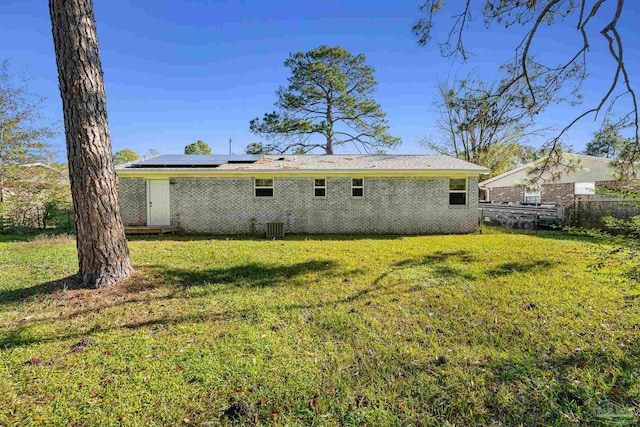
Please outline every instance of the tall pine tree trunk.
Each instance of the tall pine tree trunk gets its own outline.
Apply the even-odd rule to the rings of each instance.
[[[326,135],[325,154],[328,155],[334,155],[333,148],[333,144],[334,132],[333,128],[332,105],[332,101],[331,99],[327,102],[326,121],[328,128]]]
[[[112,285],[129,276],[133,272],[121,218],[117,194],[106,108],[106,99],[96,31],[92,0],[49,0],[49,6],[63,108],[71,189],[75,214],[79,268],[78,278],[84,286],[97,288]]]

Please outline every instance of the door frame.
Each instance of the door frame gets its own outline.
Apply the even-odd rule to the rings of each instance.
[[[151,193],[151,181],[162,181],[167,182],[167,200],[169,205],[168,208],[169,213],[166,226],[170,225],[171,221],[170,200],[170,180],[163,178],[146,178],[146,221],[147,227],[152,227],[156,225],[154,225],[150,225],[150,219],[151,217],[150,212],[151,210],[149,204],[151,201],[150,197]],[[158,226],[165,226],[163,225],[157,225]]]

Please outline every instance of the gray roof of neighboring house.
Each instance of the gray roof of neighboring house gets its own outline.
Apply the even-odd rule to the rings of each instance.
[[[164,155],[151,159],[133,163],[125,168],[181,168],[185,167],[198,168],[214,168],[222,170],[258,170],[262,171],[303,170],[445,170],[462,170],[482,174],[489,173],[488,169],[453,157],[441,155],[359,155],[263,155],[221,156]]]
[[[554,171],[562,171],[558,179],[553,180],[553,182],[560,183],[568,183],[591,182],[615,180],[615,171],[612,165],[613,159],[573,153],[563,153],[563,161],[571,160],[577,165],[576,170],[562,170],[563,166],[556,166]],[[480,188],[512,187],[525,184],[529,178],[530,171],[545,159],[540,159],[535,161],[511,170],[479,183]]]

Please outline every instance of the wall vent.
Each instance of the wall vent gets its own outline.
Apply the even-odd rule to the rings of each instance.
[[[284,226],[284,222],[267,222],[266,225],[266,237],[270,239],[281,238],[285,237]]]

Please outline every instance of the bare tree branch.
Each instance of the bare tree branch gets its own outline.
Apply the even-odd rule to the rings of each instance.
[[[590,49],[591,23],[613,9],[612,17],[598,33],[607,40],[608,52],[614,63],[611,76],[611,82],[604,90],[599,100],[595,104],[578,115],[567,124],[552,138],[545,143],[547,153],[555,152],[567,132],[580,121],[591,115],[605,123],[611,123],[619,129],[631,127],[634,133],[622,155],[620,171],[631,171],[635,174],[634,162],[640,161],[640,124],[637,97],[625,62],[623,41],[618,26],[624,10],[625,0],[614,0],[612,9],[604,7],[606,0],[549,0],[527,1],[479,0],[475,4],[481,3],[486,25],[501,24],[507,28],[516,25],[529,29],[516,47],[514,57],[503,66],[506,76],[494,95],[494,103],[510,92],[525,92],[527,96],[523,97],[520,107],[533,117],[537,115],[550,105],[560,103],[574,105],[580,102],[582,85],[587,79],[587,57]],[[532,53],[532,47],[539,34],[543,24],[552,25],[565,21],[575,13],[577,17],[575,28],[580,34],[580,43],[564,62],[554,66],[535,59]],[[464,30],[468,27],[468,20],[473,10],[470,0],[463,2],[450,2],[461,11],[452,16],[447,46],[452,47],[444,56],[459,56],[463,62],[469,59],[469,55],[462,42]],[[427,0],[420,8],[425,14],[412,29],[418,37],[418,43],[424,45],[431,40],[436,22],[435,16],[443,8],[444,0]],[[623,99],[630,99],[630,111],[620,114],[621,118],[616,121],[610,119]],[[622,85],[625,90],[617,95],[616,90]]]

